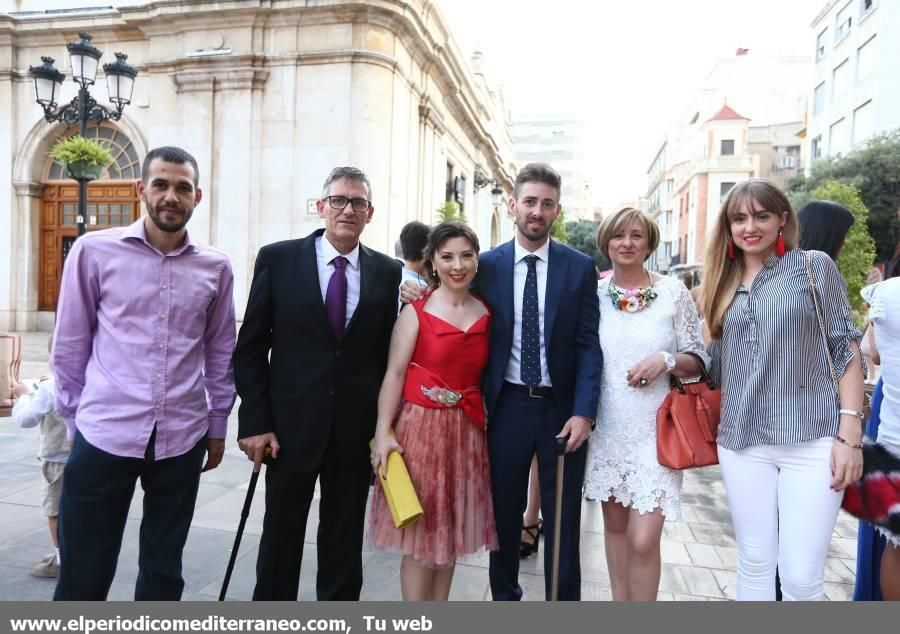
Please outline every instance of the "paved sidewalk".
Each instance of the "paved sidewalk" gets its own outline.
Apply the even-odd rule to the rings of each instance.
[[[662,545],[663,568],[659,596],[661,600],[722,600],[734,598],[735,542],[718,467],[687,472],[684,485],[682,521],[666,523]],[[35,457],[38,444],[38,430],[19,430],[8,417],[0,419],[0,600],[50,600],[56,581],[30,577],[31,567],[52,550],[40,508],[41,468]],[[236,445],[236,413],[230,421],[226,453],[221,467],[202,476],[197,506],[184,557],[185,600],[215,600],[219,593],[252,468]],[[602,517],[599,503],[585,501],[583,509],[582,536],[583,599],[588,600],[611,600],[609,578],[605,564]],[[842,513],[835,528],[826,569],[826,594],[830,600],[847,600],[852,596],[856,550],[856,521]],[[255,578],[254,569],[264,507],[264,481],[260,480],[228,593],[230,599],[250,599]],[[366,550],[364,557],[363,600],[400,600],[399,557]],[[137,571],[138,531],[142,508],[139,486],[130,511],[117,573],[109,599],[132,600]],[[458,565],[450,598],[456,600],[490,600],[486,555]],[[47,372],[47,333],[24,333],[23,378],[35,378]],[[307,531],[300,599],[313,601],[316,560],[315,545],[318,514],[314,503]],[[522,562],[521,580],[526,600],[543,600],[543,555]]]

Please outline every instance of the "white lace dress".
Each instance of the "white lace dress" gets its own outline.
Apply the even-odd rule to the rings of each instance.
[[[663,373],[647,386],[636,388],[629,387],[626,378],[627,370],[646,357],[659,351],[696,353],[708,364],[709,360],[704,347],[699,319],[688,289],[677,279],[664,277],[653,285],[658,296],[646,309],[632,314],[616,309],[607,293],[610,278],[599,281],[600,317],[599,336],[603,354],[601,390],[596,429],[589,442],[585,481],[585,497],[605,501],[613,497],[626,507],[633,507],[642,514],[659,508],[667,518],[676,519],[680,516],[680,496],[683,473],[659,465],[656,456],[656,412],[669,391],[669,373]]]

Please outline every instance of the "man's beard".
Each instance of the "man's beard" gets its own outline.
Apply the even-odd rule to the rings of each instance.
[[[157,228],[165,232],[172,233],[176,233],[185,227],[192,216],[193,208],[189,209],[185,209],[181,221],[173,223],[167,223],[162,220],[158,212],[148,203],[146,203],[146,208],[149,216]]]
[[[521,222],[518,221],[515,223],[518,230],[530,240],[535,242],[541,240],[549,234],[552,227],[552,223],[544,223],[544,226],[539,229],[529,229],[527,225],[528,221],[527,219]]]

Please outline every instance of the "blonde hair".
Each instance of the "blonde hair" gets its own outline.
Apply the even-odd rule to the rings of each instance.
[[[786,250],[797,248],[799,231],[797,217],[786,195],[772,182],[766,179],[755,178],[737,184],[730,191],[721,205],[715,224],[707,238],[706,252],[703,265],[704,273],[701,289],[701,304],[712,339],[721,339],[726,315],[739,285],[744,269],[744,259],[741,251],[735,247],[735,259],[728,259],[727,254],[732,237],[730,225],[733,218],[749,203],[755,202],[766,210],[775,214],[787,213],[787,219],[782,231]]]
[[[622,231],[636,221],[640,223],[647,239],[649,250],[645,262],[657,248],[660,240],[660,232],[657,224],[647,213],[637,208],[625,207],[614,214],[604,219],[598,231],[596,242],[598,247],[606,258],[609,259],[608,246],[609,242],[618,232]]]

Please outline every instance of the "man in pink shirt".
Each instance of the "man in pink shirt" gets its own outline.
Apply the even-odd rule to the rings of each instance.
[[[59,529],[61,557],[66,563],[56,587],[54,600],[104,600],[114,577],[128,511],[138,477],[144,492],[136,600],[179,600],[182,593],[181,559],[195,505],[201,471],[215,468],[222,460],[227,419],[235,399],[231,358],[236,334],[231,263],[225,254],[192,241],[185,227],[201,197],[196,159],[178,147],[155,148],[145,157],[137,189],[148,213],[130,226],[92,232],[78,239],[69,252],[63,274],[51,362],[57,379],[56,412],[65,419],[74,443],[64,473]]]

